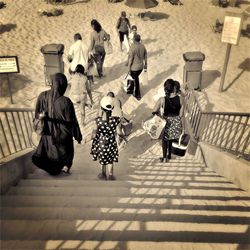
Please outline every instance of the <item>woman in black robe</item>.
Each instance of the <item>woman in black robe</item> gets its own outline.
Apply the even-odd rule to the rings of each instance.
[[[41,113],[45,112],[44,122],[44,126],[40,142],[35,152],[32,157],[32,160],[35,165],[52,175],[57,175],[61,173],[62,170],[66,165],[68,174],[72,165],[74,154],[73,137],[81,144],[82,137],[76,116],[73,104],[69,98],[64,96],[67,86],[67,80],[64,74],[58,73],[52,76],[52,86],[51,90],[45,91],[40,94],[37,101],[35,113],[35,117],[38,118]]]

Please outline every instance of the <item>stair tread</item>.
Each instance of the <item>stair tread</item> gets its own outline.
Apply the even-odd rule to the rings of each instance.
[[[38,207],[36,206],[51,207],[58,207],[59,203],[63,207],[69,207],[73,206],[78,207],[107,207],[111,205],[120,208],[156,208],[171,208],[173,209],[178,208],[206,210],[214,210],[214,209],[230,211],[250,211],[250,198],[246,196],[224,197],[195,196],[190,196],[168,195],[168,197],[161,197],[157,198],[153,197],[145,197],[145,195],[139,196],[112,196],[108,197],[102,196],[94,196],[96,197],[88,196],[66,196],[62,195],[54,196],[43,196],[25,195],[21,196],[13,195],[2,196],[1,203],[1,207],[19,206]]]
[[[71,240],[101,240],[104,238],[107,240],[142,240],[167,241],[180,240],[184,237],[186,241],[191,241],[198,242],[202,240],[206,242],[217,242],[221,237],[230,236],[227,242],[243,242],[247,243],[250,239],[244,238],[248,225],[232,224],[223,224],[223,221],[219,224],[210,223],[182,222],[177,222],[161,221],[161,224],[157,221],[122,220],[118,221],[110,220],[44,220],[40,221],[34,220],[2,220],[1,223],[2,233],[1,237],[5,240],[13,240],[11,239],[22,240],[33,239],[40,240],[60,239]]]
[[[123,249],[138,250],[160,250],[173,249],[177,250],[198,249],[208,250],[215,249],[231,249],[233,245],[225,243],[216,243],[208,242],[210,243],[201,242],[203,243],[195,242],[168,242],[144,241],[131,241],[133,240],[125,241],[117,241],[113,240],[109,241],[85,240],[69,240],[60,239],[56,240],[21,240],[2,240],[1,245],[3,250],[7,249],[28,250],[48,250],[59,249],[63,250],[86,249],[96,249],[97,245],[99,250],[108,250],[106,249],[115,250]],[[248,245],[241,244],[242,249],[247,249]]]
[[[223,220],[223,224],[250,224],[250,213],[247,211],[215,211],[195,210],[175,209],[165,208],[167,209],[147,208],[149,209],[143,208],[140,209],[136,208],[98,207],[87,208],[73,207],[63,207],[57,206],[59,207],[6,207],[0,208],[0,216],[2,220],[47,220],[51,219],[56,220],[62,219],[63,220],[84,220],[89,219],[94,220],[132,220],[151,221],[149,220],[158,221],[176,221],[204,223],[219,223]]]

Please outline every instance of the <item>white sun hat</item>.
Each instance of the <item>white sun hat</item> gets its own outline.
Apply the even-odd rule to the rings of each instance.
[[[100,104],[103,109],[108,110],[112,110],[114,107],[114,100],[113,98],[108,96],[104,96],[101,100]]]

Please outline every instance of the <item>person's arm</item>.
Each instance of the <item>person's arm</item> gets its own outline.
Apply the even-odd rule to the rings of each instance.
[[[121,20],[120,16],[117,22],[116,28],[118,32],[119,32],[119,31]]]
[[[122,132],[121,124],[119,121],[119,125],[118,123],[116,130],[117,135],[121,138],[127,143],[128,143],[128,141],[124,134]]]
[[[129,19],[127,17],[127,24],[129,28],[130,31],[131,29],[131,25]]]
[[[37,119],[39,118],[39,114],[45,110],[42,109],[44,109],[43,105],[44,97],[44,92],[43,92],[38,96],[35,109],[35,118]]]
[[[93,32],[92,34],[91,32],[90,41],[89,51],[92,52],[94,49],[95,41]]]
[[[184,117],[184,101],[182,96],[180,95],[179,99],[180,97],[180,107],[181,105],[180,112],[179,113],[180,117]]]
[[[131,71],[132,63],[133,65],[134,53],[133,49],[132,47],[129,51],[128,60],[128,64],[127,62],[129,73]]]
[[[75,110],[73,104],[70,99],[66,99],[68,100],[66,104],[66,112],[65,117],[66,115],[66,121],[67,121],[71,122],[72,130],[72,134],[76,141],[80,144],[82,140],[82,136],[77,119],[75,112]]]
[[[158,114],[159,114],[162,102],[162,98],[159,98],[159,99],[156,103],[153,109],[152,113],[153,115]]]
[[[72,62],[74,54],[73,46],[73,44],[70,48],[67,59],[68,59],[69,62]]]

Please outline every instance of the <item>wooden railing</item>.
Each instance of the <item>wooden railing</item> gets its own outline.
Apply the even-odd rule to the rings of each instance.
[[[193,90],[187,90],[185,97],[185,112],[189,126],[192,130],[193,135],[196,140],[205,142],[229,152],[242,157],[250,161],[250,113],[222,112],[211,112],[203,111],[199,103],[197,96]]]
[[[4,108],[6,109],[1,108],[0,111],[0,159],[8,156],[28,148],[32,148],[31,139],[31,134],[33,130],[32,123],[33,123],[34,111],[33,109],[18,109]]]
[[[243,157],[248,160],[250,160],[250,113],[217,112],[207,112],[202,110],[197,97],[193,90],[187,90],[185,97],[185,108],[186,120],[188,123],[193,135],[196,140],[205,142],[220,148],[236,155]],[[32,123],[33,123],[34,111],[33,109],[13,109],[10,108],[6,109],[0,109],[0,159],[8,156],[28,148],[32,148],[31,138],[31,134],[33,130]]]

